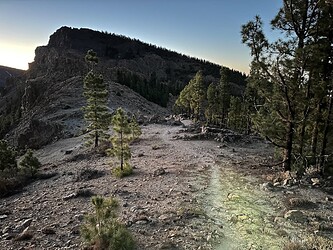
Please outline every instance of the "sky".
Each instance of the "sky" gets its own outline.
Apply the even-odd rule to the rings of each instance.
[[[28,69],[28,63],[34,60],[34,51],[37,46],[47,45],[49,36],[62,26],[81,28],[87,28],[119,34],[138,39],[144,42],[154,44],[184,54],[206,60],[244,72],[248,73],[251,59],[249,49],[241,43],[240,26],[253,19],[255,15],[260,15],[264,22],[264,29],[268,37],[274,37],[269,24],[282,5],[282,0],[0,0],[0,65],[23,69]]]

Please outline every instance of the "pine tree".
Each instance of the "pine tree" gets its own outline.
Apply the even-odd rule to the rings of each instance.
[[[329,113],[329,99],[331,86],[332,64],[330,59],[332,55],[332,5],[328,1],[308,0],[283,0],[283,6],[271,23],[273,28],[279,30],[285,36],[273,43],[269,43],[265,37],[262,28],[262,23],[259,16],[242,27],[242,41],[250,48],[253,59],[251,66],[250,84],[262,101],[257,107],[257,113],[253,120],[255,127],[268,139],[275,145],[282,149],[284,171],[291,170],[292,165],[301,159],[300,165],[305,165],[307,155],[312,151],[312,155],[318,153],[318,138],[325,138],[325,130],[319,129],[323,126],[321,114]],[[321,153],[325,146],[322,139]]]
[[[202,71],[198,71],[196,74],[184,88],[180,93],[179,97],[176,101],[176,109],[185,110],[191,115],[193,115],[194,119],[199,120],[200,117],[203,113],[203,104],[206,97],[206,91],[204,85]]]
[[[22,160],[19,165],[21,166],[22,171],[30,175],[31,176],[35,176],[38,170],[42,165],[39,161],[33,154],[32,150],[29,149],[24,156]]]
[[[236,131],[242,132],[247,131],[247,115],[248,111],[246,103],[241,100],[241,98],[237,97],[231,96],[230,102],[230,106],[228,114],[228,127]]]
[[[7,141],[3,140],[0,140],[0,171],[2,171],[6,170],[11,171],[16,170],[17,166],[16,156],[18,156],[12,147],[11,148]]]
[[[230,88],[230,80],[231,70],[225,67],[221,67],[220,74],[220,82],[217,88],[219,101],[219,106],[221,117],[221,125],[226,124],[226,122],[230,105],[230,95],[231,97]]]
[[[189,117],[192,113],[190,103],[190,97],[191,99],[190,92],[190,87],[191,87],[188,83],[180,93],[175,103],[175,107],[174,108],[177,113],[185,112]]]
[[[110,117],[109,111],[107,106],[108,98],[108,93],[107,86],[104,81],[102,75],[97,75],[94,71],[94,67],[98,64],[98,59],[97,55],[93,50],[89,50],[85,58],[91,69],[85,77],[84,80],[84,95],[87,100],[87,104],[83,109],[85,114],[84,116],[85,120],[89,123],[87,128],[89,132],[89,137],[88,144],[94,143],[94,147],[98,147],[100,140],[106,140],[106,131],[108,130]]]
[[[94,196],[96,197],[92,197],[92,203],[94,207],[94,211],[90,214],[85,217],[84,223],[81,227],[80,231],[83,238],[87,243],[95,249],[125,250],[129,250],[134,249],[134,241],[132,236],[125,226],[121,224],[118,220],[117,212],[119,206],[117,200],[110,198],[105,198],[98,196]]]
[[[217,90],[217,85],[214,83],[212,83],[208,86],[207,91],[207,104],[208,102],[205,112],[205,116],[208,123],[209,124],[217,124],[219,111],[219,94]]]
[[[129,126],[131,133],[131,141],[133,141],[139,138],[142,133],[141,129],[134,115],[133,115],[130,122],[129,121]]]
[[[124,112],[121,108],[117,108],[115,115],[112,118],[111,124],[115,134],[111,137],[111,141],[113,146],[113,148],[107,152],[112,156],[113,156],[117,157],[120,162],[120,171],[124,171],[124,166],[131,168],[130,167],[128,161],[131,157],[131,153],[130,149],[129,144],[132,140],[132,133],[128,119],[127,115]]]

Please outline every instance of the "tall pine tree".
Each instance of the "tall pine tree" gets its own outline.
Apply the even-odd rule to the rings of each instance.
[[[94,69],[98,62],[98,58],[96,53],[92,50],[89,50],[85,57],[86,62],[90,65],[90,70],[84,79],[84,95],[87,101],[87,105],[83,108],[84,112],[84,117],[88,124],[87,128],[89,133],[88,140],[88,144],[94,144],[94,148],[98,146],[101,140],[106,140],[107,136],[106,132],[108,129],[110,121],[110,116],[109,111],[107,106],[108,98],[108,93],[107,86],[104,81],[102,75],[97,75],[94,70]]]
[[[270,44],[263,33],[261,18],[257,17],[242,27],[242,41],[250,48],[253,59],[251,66],[250,83],[251,88],[255,90],[261,101],[257,107],[257,112],[253,120],[256,128],[275,145],[282,149],[283,163],[284,170],[290,170],[293,164],[300,164],[303,168],[309,154],[317,154],[321,151],[321,157],[325,148],[325,131],[323,121],[330,116],[330,94],[332,74],[332,50],[332,6],[329,1],[311,0],[283,0],[283,6],[271,23],[273,28],[281,32],[284,37]],[[319,141],[322,137],[321,150],[319,148]]]
[[[178,109],[188,111],[191,116],[193,116],[194,119],[199,120],[200,116],[204,113],[203,108],[203,104],[206,97],[206,92],[203,79],[202,71],[198,71],[194,77],[190,81],[181,92],[178,99],[177,99],[175,104]]]

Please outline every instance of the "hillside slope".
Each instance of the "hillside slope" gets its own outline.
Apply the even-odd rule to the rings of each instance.
[[[85,100],[82,95],[83,79],[89,69],[84,61],[84,57],[88,49],[96,50],[100,59],[96,71],[102,74],[109,86],[110,94],[109,105],[111,112],[120,106],[129,112],[147,116],[158,115],[163,116],[169,113],[167,109],[158,105],[166,106],[170,95],[177,95],[199,69],[204,71],[207,84],[219,80],[219,66],[205,61],[192,58],[129,38],[112,34],[85,29],[62,27],[52,34],[47,45],[36,48],[34,62],[30,63],[25,78],[18,78],[13,85],[5,88],[4,94],[0,99],[0,137],[4,136],[16,146],[37,148],[60,138],[65,138],[80,134],[84,128],[82,108],[85,104]],[[234,88],[235,92],[241,93],[245,83],[245,76],[239,72],[233,71]]]
[[[9,67],[3,66],[0,65],[0,87],[3,87],[5,85],[6,81],[8,78],[21,76],[23,75],[25,71],[23,70],[13,68]]]

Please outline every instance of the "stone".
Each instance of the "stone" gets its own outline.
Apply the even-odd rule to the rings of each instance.
[[[312,184],[313,185],[319,185],[320,183],[320,179],[318,178],[311,178]]]
[[[162,168],[159,168],[155,170],[154,169],[153,176],[157,176],[164,175],[166,173],[165,169],[161,167]]]
[[[16,228],[18,231],[23,231],[21,230],[28,228],[26,227],[30,226],[31,222],[32,222],[32,218],[30,218],[23,221],[23,222],[19,224]]]
[[[267,183],[264,183],[260,186],[262,190],[266,191],[270,191],[273,190],[273,184],[269,182],[265,182]]]
[[[148,223],[148,221],[146,220],[139,220],[135,222],[135,224],[142,225],[144,225]]]
[[[291,179],[285,179],[284,181],[283,179],[282,185],[285,186],[290,185],[290,183]]]
[[[72,193],[68,195],[67,195],[62,198],[64,201],[72,199],[77,197],[77,193]]]
[[[298,223],[304,223],[308,222],[308,218],[307,217],[302,211],[298,210],[291,210],[287,211],[284,215],[284,218],[292,221]]]
[[[48,235],[55,234],[56,233],[54,229],[50,227],[44,227],[41,231],[42,233]]]
[[[0,219],[5,219],[9,216],[5,214],[4,215],[0,215]]]
[[[176,216],[175,214],[171,213],[166,213],[161,215],[157,218],[161,221],[165,221],[163,222],[169,221],[176,220],[175,216]]]
[[[17,241],[27,241],[32,239],[33,238],[33,234],[31,229],[30,226],[26,227],[15,239]]]
[[[65,155],[71,154],[73,151],[72,149],[67,149],[69,150],[65,150]]]

